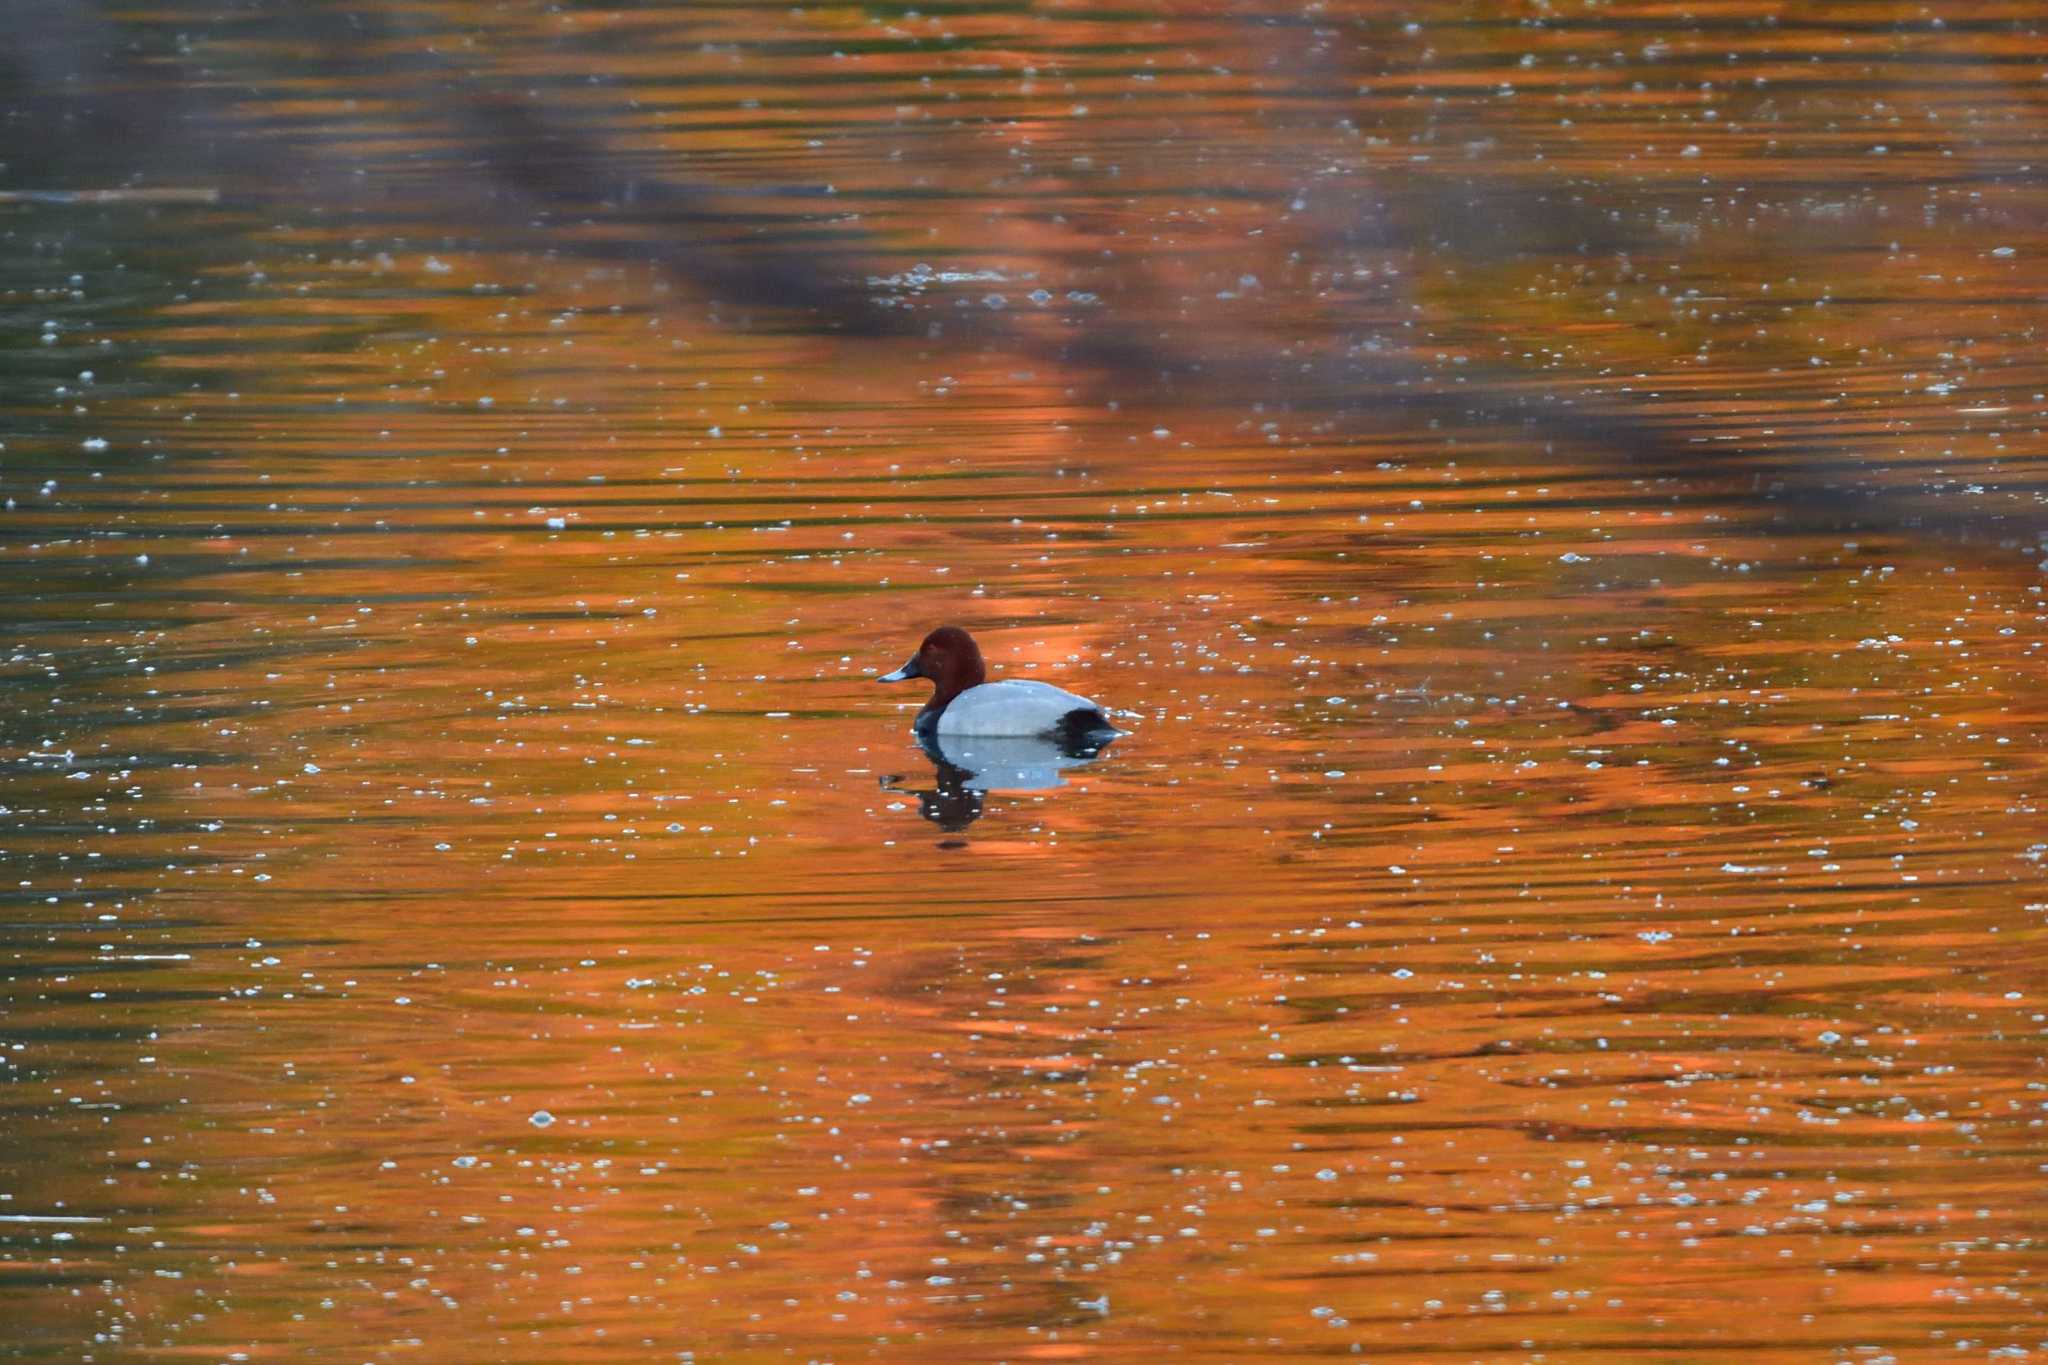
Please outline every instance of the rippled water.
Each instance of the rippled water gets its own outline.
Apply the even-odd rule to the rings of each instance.
[[[338,17],[38,13],[0,74],[0,532],[5,1011],[0,1017],[0,1355],[66,1361],[1303,1357],[1942,1358],[2045,1351],[2041,1191],[2048,1164],[2043,597],[2043,27],[2029,5],[1204,7],[514,8],[447,2]],[[973,628],[995,668],[1100,698],[1130,731],[1096,758],[939,764],[909,737],[916,687],[874,684],[941,620]]]

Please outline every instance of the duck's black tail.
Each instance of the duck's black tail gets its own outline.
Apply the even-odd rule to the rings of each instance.
[[[1089,756],[1101,750],[1122,733],[1098,707],[1072,710],[1063,716],[1053,732],[1053,737],[1069,756]]]

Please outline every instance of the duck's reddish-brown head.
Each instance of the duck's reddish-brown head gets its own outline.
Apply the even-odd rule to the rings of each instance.
[[[926,636],[916,654],[898,670],[880,677],[879,682],[894,682],[917,678],[929,679],[935,683],[934,693],[920,714],[935,714],[962,692],[986,682],[986,669],[981,653],[970,635],[960,627],[948,625],[939,627]]]

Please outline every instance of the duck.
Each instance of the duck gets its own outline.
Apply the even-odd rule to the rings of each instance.
[[[1120,733],[1097,702],[1044,682],[1013,680],[988,681],[984,659],[972,636],[960,626],[944,625],[930,631],[910,660],[877,681],[889,683],[921,678],[934,682],[933,695],[916,717],[913,728],[920,737],[1046,737],[1072,745],[1106,742]]]

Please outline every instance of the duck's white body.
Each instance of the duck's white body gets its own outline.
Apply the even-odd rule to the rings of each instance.
[[[944,706],[931,728],[938,736],[1033,737],[1097,723],[1102,729],[1111,728],[1097,704],[1086,698],[1040,681],[1002,680],[967,688]]]

